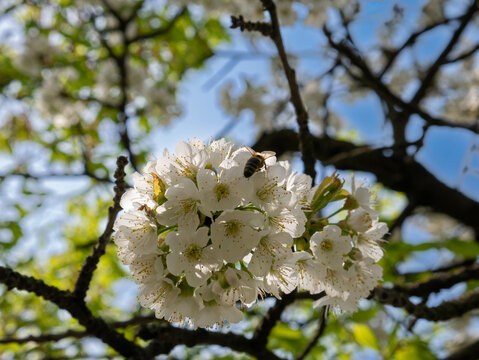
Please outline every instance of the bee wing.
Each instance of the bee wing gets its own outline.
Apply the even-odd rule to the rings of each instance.
[[[261,155],[265,158],[263,159],[267,159],[276,155],[276,153],[272,151],[264,151],[262,153],[261,151]]]
[[[255,153],[257,152],[253,150],[253,149],[246,145],[243,146],[253,155],[257,154]]]

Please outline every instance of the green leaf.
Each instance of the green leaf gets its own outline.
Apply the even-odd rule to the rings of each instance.
[[[275,349],[280,348],[298,355],[304,348],[308,342],[307,338],[304,336],[301,330],[293,329],[284,323],[280,323],[274,327],[269,338],[268,347],[270,349]]]
[[[475,257],[479,255],[479,243],[475,242],[470,242],[457,239],[450,239],[443,243],[446,248],[455,253],[466,257],[471,258]]]
[[[367,325],[361,324],[353,324],[352,330],[355,340],[360,344],[364,346],[370,347],[379,351],[380,351],[379,344],[377,338],[371,329]]]
[[[396,360],[432,360],[436,359],[436,358],[425,345],[418,343],[414,344],[409,344],[400,348],[395,352],[394,356]]]

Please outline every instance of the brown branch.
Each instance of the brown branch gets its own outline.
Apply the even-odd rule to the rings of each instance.
[[[479,49],[479,44],[476,44],[475,46],[468,50],[463,52],[460,54],[450,58],[445,61],[445,63],[449,64],[460,61],[466,59],[472,55],[474,55]]]
[[[6,285],[9,290],[16,288],[20,290],[26,290],[44,298],[44,299],[52,302],[62,309],[66,310],[85,327],[88,333],[100,339],[114,349],[120,354],[126,357],[131,357],[135,359],[146,359],[143,349],[127,339],[121,334],[117,332],[111,327],[101,318],[94,316],[83,301],[74,296],[68,291],[61,290],[55,287],[48,285],[41,280],[31,277],[23,275],[7,267],[0,266],[0,282]]]
[[[423,303],[418,304],[416,305],[409,300],[410,295],[408,293],[392,288],[377,287],[373,291],[371,297],[381,303],[403,308],[417,318],[421,318],[433,321],[442,321],[461,316],[470,311],[479,307],[479,289],[474,291],[468,292],[456,299],[450,301],[446,301],[435,307],[428,307]]]
[[[131,142],[128,130],[127,123],[126,109],[128,101],[128,79],[127,74],[128,46],[126,33],[128,22],[112,9],[107,0],[102,0],[104,4],[112,14],[112,15],[116,17],[119,23],[119,30],[121,34],[122,44],[122,50],[121,54],[116,54],[111,47],[110,47],[103,31],[97,28],[94,21],[92,21],[93,26],[99,35],[100,41],[107,51],[109,55],[114,61],[120,76],[120,100],[117,108],[118,112],[117,116],[117,120],[119,127],[119,132],[121,143],[129,155],[129,159],[132,166],[137,172],[138,170],[136,156],[132,149]]]
[[[422,80],[419,88],[416,92],[411,101],[411,105],[418,105],[425,95],[428,89],[432,83],[441,66],[447,61],[447,57],[453,48],[457,43],[459,38],[462,34],[465,29],[472,19],[477,10],[478,0],[474,0],[470,6],[465,14],[461,18],[460,24],[456,30],[453,34],[450,40],[447,45],[431,66],[429,68],[425,76]]]
[[[296,300],[297,292],[293,291],[292,293],[283,296],[282,300],[276,300],[276,302],[261,319],[254,332],[252,340],[260,347],[265,347],[267,343],[268,336],[273,328],[280,319],[281,315],[286,307],[292,303]]]
[[[266,27],[264,23],[253,23],[245,22],[242,16],[238,17],[232,17],[233,27],[239,27],[243,30],[249,27],[265,33],[271,38],[275,45],[287,79],[291,95],[291,102],[295,110],[297,122],[299,126],[299,140],[302,157],[305,169],[305,173],[311,176],[314,182],[316,174],[315,167],[315,159],[312,152],[313,147],[308,126],[308,114],[303,103],[300,93],[295,71],[290,65],[288,60],[283,41],[280,28],[279,21],[274,1],[270,0],[261,0],[265,10],[269,13],[271,21],[270,27]]]
[[[453,21],[460,19],[462,17],[456,17],[452,18],[445,18],[438,21],[430,24],[417,31],[412,33],[400,47],[396,49],[389,52],[388,60],[383,68],[380,72],[378,77],[381,79],[384,75],[391,67],[394,63],[396,59],[401,53],[405,49],[415,44],[416,40],[422,35],[429,31],[434,29],[439,26],[448,24]]]
[[[297,360],[302,360],[306,357],[316,344],[317,342],[324,332],[326,325],[326,321],[327,307],[324,307],[323,309],[319,320],[318,329],[315,335],[310,341],[306,347],[303,351],[296,359]]]
[[[428,124],[436,126],[443,126],[455,128],[462,128],[479,134],[479,127],[474,123],[468,123],[452,121],[431,115],[412,102],[406,102],[391,92],[391,91],[373,72],[357,52],[345,42],[337,42],[332,39],[332,35],[328,28],[323,27],[323,31],[328,39],[330,45],[339,53],[346,58],[356,67],[361,71],[361,75],[359,76],[352,73],[350,65],[341,60],[344,67],[351,76],[375,92],[376,95],[392,107],[398,107],[409,114],[416,114],[425,120]]]
[[[127,158],[121,155],[117,160],[117,168],[114,175],[116,180],[114,189],[115,193],[114,202],[113,206],[108,209],[108,221],[105,229],[102,235],[99,237],[98,242],[91,255],[87,257],[79,274],[73,293],[73,295],[79,298],[84,298],[89,287],[89,285],[100,258],[105,252],[106,246],[113,232],[113,226],[117,215],[121,209],[120,202],[121,198],[125,191],[126,185],[124,180],[125,174],[126,176],[124,169],[128,162]]]
[[[408,285],[402,286],[394,286],[395,290],[404,292],[411,296],[418,296],[426,299],[431,293],[439,291],[439,290],[449,288],[461,282],[479,279],[479,263],[475,263],[470,266],[464,266],[456,270],[452,273],[438,273],[423,281]]]
[[[308,114],[301,97],[295,71],[289,64],[282,37],[277,13],[275,4],[273,0],[261,0],[264,7],[270,15],[272,28],[271,38],[275,44],[284,69],[291,93],[291,101],[294,107],[299,128],[299,143],[306,174],[311,175],[314,184],[316,175],[315,164],[315,158],[313,154],[313,146],[310,132],[308,126]]]
[[[477,360],[477,359],[479,352],[479,340],[478,340],[464,347],[444,358],[442,359],[445,360]]]
[[[63,332],[54,334],[46,334],[35,336],[32,335],[21,338],[17,338],[13,337],[0,339],[0,344],[14,343],[19,344],[30,342],[30,341],[38,343],[42,342],[57,341],[62,339],[71,337],[79,339],[80,338],[89,337],[93,336],[87,331],[75,330],[68,330]],[[139,325],[148,323],[157,319],[155,317],[150,315],[151,316],[143,316],[135,317],[131,319],[124,321],[112,322],[108,324],[113,328],[123,328],[134,325]]]
[[[126,38],[126,44],[127,46],[132,43],[160,36],[165,35],[173,28],[176,23],[187,11],[187,7],[185,6],[180,9],[167,24],[156,30],[149,33],[139,34],[132,38]]]
[[[204,329],[199,329],[192,331],[185,329],[172,327],[168,325],[162,325],[158,326],[142,327],[139,332],[139,337],[145,340],[152,340],[146,350],[152,359],[155,355],[168,353],[175,345],[182,344],[191,347],[198,345],[218,345],[230,348],[235,351],[248,353],[259,359],[270,360],[279,360],[280,358],[264,347],[259,347],[253,339],[248,339],[243,336],[232,333],[211,332]]]
[[[232,24],[231,24],[230,28],[234,29],[239,28],[242,32],[246,30],[247,31],[256,31],[260,33],[265,36],[271,36],[273,30],[271,24],[264,22],[259,22],[245,21],[243,16],[239,15],[238,17],[234,16],[231,16],[231,20]]]
[[[399,273],[396,272],[396,275],[403,277],[414,277],[429,272],[435,273],[448,272],[455,269],[465,267],[472,265],[476,262],[476,258],[469,258],[471,259],[466,259],[459,262],[454,262],[447,265],[442,266],[438,268],[429,270],[415,272]]]

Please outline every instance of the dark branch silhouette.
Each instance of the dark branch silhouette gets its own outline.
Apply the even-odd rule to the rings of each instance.
[[[126,175],[124,169],[128,162],[127,158],[121,155],[117,160],[117,168],[114,175],[116,180],[114,189],[115,195],[113,201],[114,202],[113,206],[108,209],[108,221],[105,229],[102,235],[99,237],[98,242],[94,248],[92,254],[88,256],[81,270],[74,288],[73,295],[81,298],[85,297],[95,269],[101,256],[105,253],[105,249],[112,235],[114,222],[121,208],[120,203],[121,198],[126,189],[126,185],[124,179]]]

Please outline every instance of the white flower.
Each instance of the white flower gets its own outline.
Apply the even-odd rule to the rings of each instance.
[[[368,188],[360,186],[362,184],[359,184],[359,187],[356,187],[355,179],[354,174],[351,178],[352,185],[351,186],[352,189],[351,194],[352,198],[356,200],[359,206],[371,214],[377,215],[377,211],[373,209],[370,205],[371,203],[370,198],[371,200],[371,194]]]
[[[199,225],[198,209],[200,201],[200,194],[196,186],[190,178],[183,178],[176,184],[168,188],[165,193],[165,196],[168,200],[162,205],[157,208],[157,220],[161,225],[170,226],[177,224],[179,229],[184,227],[195,228]]]
[[[293,207],[297,204],[304,208],[308,208],[313,196],[314,196],[314,192],[311,192],[312,179],[309,175],[301,174],[297,174],[295,171],[288,176],[286,184],[286,190],[291,191],[293,194],[291,207]]]
[[[213,245],[219,252],[219,254],[225,261],[233,263],[240,260],[250,252],[258,243],[261,237],[261,233],[260,229],[264,226],[264,217],[261,213],[249,211],[231,210],[225,210],[214,222],[211,226],[211,237]]]
[[[349,296],[350,290],[359,285],[351,281],[350,277],[348,276],[348,272],[341,267],[333,269],[331,268],[321,268],[321,273],[322,281],[320,285],[321,289],[325,291],[327,295],[334,297],[339,296],[345,299]]]
[[[140,284],[150,282],[161,281],[164,275],[164,269],[160,253],[156,254],[151,254],[140,256],[136,258],[130,263],[129,267],[132,272],[132,276],[135,282]]]
[[[140,211],[133,211],[135,212],[121,214],[115,222],[114,229],[116,232],[114,239],[115,244],[121,249],[118,253],[124,263],[129,264],[138,254],[142,255],[156,253],[158,248],[157,226],[146,214]]]
[[[201,141],[194,139],[189,142],[179,142],[176,147],[176,155],[169,155],[168,153],[157,161],[156,170],[160,177],[170,186],[176,184],[184,178],[188,178],[192,180],[196,180],[196,174],[200,168],[204,168],[208,161],[208,155],[206,151],[206,147]]]
[[[271,269],[274,260],[278,257],[282,257],[290,255],[292,252],[290,248],[293,242],[292,236],[287,233],[279,233],[274,235],[270,234],[261,239],[248,265],[248,269],[255,275],[259,277],[265,276]]]
[[[344,299],[341,297],[337,297],[325,296],[320,299],[315,301],[313,304],[313,308],[323,307],[328,305],[333,308],[338,308],[344,311],[353,312],[357,311],[357,299],[351,298]]]
[[[305,215],[303,211],[299,208],[295,208],[291,210],[287,208],[278,207],[268,212],[268,216],[267,221],[270,228],[273,233],[279,233],[284,232],[289,234],[294,238],[298,238],[304,233],[305,229],[305,224],[307,220]]]
[[[223,138],[216,141],[211,142],[207,147],[209,158],[208,163],[215,169],[219,169],[223,161],[230,158],[232,154],[234,146],[232,142],[228,142]]]
[[[352,237],[355,245],[361,252],[364,257],[368,257],[372,259],[377,262],[382,258],[384,253],[383,250],[378,243],[384,236],[388,232],[388,228],[386,224],[380,222],[376,222],[371,228],[364,233],[360,233],[356,236]]]
[[[329,225],[324,227],[323,232],[316,232],[311,238],[311,250],[315,258],[318,261],[326,267],[333,269],[338,269],[343,267],[343,256],[349,252],[352,248],[350,236],[341,236],[341,229],[335,225]]]
[[[296,261],[299,256],[291,252],[290,254],[274,258],[269,273],[263,278],[263,287],[264,291],[270,293],[277,298],[281,300],[281,293],[287,294],[293,291],[297,287],[298,281]]]
[[[369,296],[371,290],[378,285],[379,282],[382,278],[382,269],[380,265],[375,264],[373,259],[369,258],[364,258],[363,260],[354,262],[352,266],[349,268],[348,273],[351,279],[351,284],[356,284],[356,286],[351,286],[350,292],[356,295],[356,298],[360,299]]]
[[[208,231],[210,230],[206,227],[202,227],[194,231],[172,232],[167,235],[165,242],[169,246],[171,251],[166,257],[167,268],[173,275],[177,276],[184,272],[188,284],[193,287],[197,287],[205,283],[210,276],[213,270],[222,265],[222,261],[216,256],[215,252],[211,246],[206,246],[209,240]]]
[[[235,166],[229,169],[222,169],[217,175],[213,170],[205,169],[199,169],[197,176],[198,189],[201,197],[201,209],[204,214],[208,216],[215,212],[226,209],[233,209],[243,203],[245,198],[250,192],[251,187],[243,176],[243,169],[238,166]]]
[[[225,279],[230,286],[225,289],[222,287],[218,287],[219,283],[217,282],[215,287],[213,287],[218,295],[221,302],[223,304],[234,306],[237,301],[241,301],[241,303],[248,307],[252,305],[256,302],[259,291],[260,282],[257,280],[252,278],[249,274],[244,271],[231,268],[228,268],[224,273]]]
[[[285,170],[281,165],[277,164],[268,166],[268,170],[264,171],[258,172],[251,177],[249,181],[252,183],[253,189],[253,193],[250,201],[256,206],[267,211],[273,209],[280,207],[286,207],[289,203],[292,196],[291,192],[287,191],[282,185],[285,180]]]
[[[312,255],[305,251],[301,251],[296,253],[298,257],[297,261],[298,277],[298,285],[303,289],[308,291],[312,294],[318,293],[322,291],[321,283],[324,275],[323,270],[323,266],[318,262],[314,260]]]
[[[243,313],[238,309],[234,306],[230,306],[219,304],[208,304],[202,308],[202,309],[195,317],[194,323],[195,327],[210,328],[217,324],[222,324],[226,321],[230,323],[236,323],[240,322],[243,318]]]
[[[375,220],[377,219],[377,215],[372,214],[364,209],[363,208],[359,208],[352,211],[347,220],[347,224],[354,230],[358,232],[365,232],[373,226],[373,219]]]

